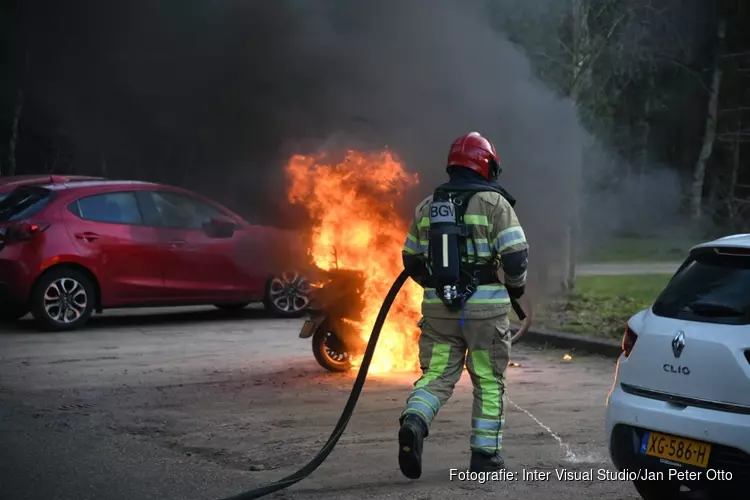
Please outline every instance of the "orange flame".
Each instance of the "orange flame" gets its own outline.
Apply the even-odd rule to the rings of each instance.
[[[402,269],[401,252],[409,222],[398,217],[395,204],[409,190],[418,185],[418,175],[407,173],[399,160],[390,152],[375,154],[350,151],[339,164],[327,164],[325,158],[296,155],[291,158],[286,169],[290,183],[288,195],[290,202],[304,206],[313,221],[311,247],[309,251],[315,265],[324,270],[343,269],[362,271],[367,279],[364,284],[365,308],[362,322],[355,324],[364,342],[368,340],[381,304],[394,280]],[[405,285],[391,309],[382,332],[368,373],[381,373],[416,370],[418,366],[417,323],[420,318],[421,288],[410,280]],[[354,360],[353,367],[359,366],[361,360]]]

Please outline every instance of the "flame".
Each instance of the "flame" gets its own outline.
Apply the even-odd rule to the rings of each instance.
[[[408,190],[418,185],[418,175],[407,173],[398,158],[390,152],[372,154],[349,150],[342,162],[331,164],[322,155],[317,157],[296,155],[289,160],[286,170],[289,181],[288,197],[291,203],[303,205],[314,223],[309,251],[315,265],[324,270],[343,269],[363,271],[366,281],[363,287],[365,306],[362,317],[363,321],[355,325],[364,342],[368,340],[382,301],[396,277],[402,270],[401,252],[410,221],[400,218],[395,206]],[[422,289],[411,280],[406,283],[390,311],[382,332],[368,373],[381,373],[416,370],[418,366],[417,323],[420,318]],[[355,369],[362,361],[356,358],[353,362]]]
[[[566,361],[572,360],[573,358],[567,353],[563,355],[562,359]]]

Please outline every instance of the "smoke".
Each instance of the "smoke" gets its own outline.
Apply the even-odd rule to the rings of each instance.
[[[69,126],[79,150],[78,169],[113,176],[136,177],[184,185],[219,199],[249,218],[266,223],[293,225],[302,222],[286,203],[283,164],[289,155],[331,145],[361,144],[375,148],[389,147],[405,160],[408,169],[421,177],[420,198],[445,179],[445,158],[452,139],[475,129],[495,142],[504,169],[500,181],[519,201],[516,209],[530,239],[533,260],[558,259],[561,233],[568,213],[578,207],[583,146],[589,139],[580,125],[572,103],[556,95],[535,78],[526,56],[491,27],[484,2],[477,0],[387,0],[354,2],[337,0],[233,1],[160,0],[119,2],[97,2],[78,9],[50,2],[47,24],[36,29],[45,34],[48,57],[58,69],[58,79],[48,73],[37,90],[51,99],[44,106]]]
[[[519,199],[518,212],[533,245],[541,249],[544,241],[555,241],[568,211],[576,205],[582,148],[586,139],[571,102],[561,99],[535,79],[525,55],[490,27],[481,1],[394,1],[338,3],[334,10],[334,2],[307,2],[303,1],[256,5],[251,17],[283,18],[287,26],[282,43],[267,42],[274,50],[275,68],[265,66],[262,70],[289,76],[289,101],[277,102],[271,121],[279,125],[284,137],[281,157],[312,145],[329,144],[332,134],[337,145],[355,141],[376,147],[387,145],[405,160],[409,169],[420,174],[422,197],[445,179],[445,159],[449,143],[457,136],[475,129],[495,141],[504,169],[502,183]],[[257,180],[257,172],[249,158],[237,173]],[[274,175],[269,175],[277,189],[283,189]],[[284,124],[292,125],[287,133]]]
[[[324,140],[336,133],[336,145],[351,139],[377,146],[386,144],[404,159],[409,169],[421,175],[421,198],[445,180],[445,160],[449,143],[458,136],[474,129],[492,139],[498,150],[503,168],[501,182],[519,201],[517,211],[529,237],[535,261],[559,259],[561,239],[568,213],[577,208],[583,147],[588,138],[579,123],[572,103],[557,96],[534,77],[529,62],[519,49],[491,28],[483,3],[476,1],[391,1],[347,3],[333,15],[330,2],[298,2],[295,9],[286,1],[285,20],[298,23],[285,40],[289,51],[279,56],[280,63],[295,66],[299,60],[316,61],[319,82],[316,109],[299,109],[287,119],[321,125]],[[296,152],[302,147],[298,141],[288,140],[283,151]]]

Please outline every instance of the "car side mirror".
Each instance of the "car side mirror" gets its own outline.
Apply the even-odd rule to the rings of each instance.
[[[204,225],[204,229],[209,236],[216,238],[231,238],[236,230],[238,225],[230,218],[221,216],[211,218],[209,222]]]

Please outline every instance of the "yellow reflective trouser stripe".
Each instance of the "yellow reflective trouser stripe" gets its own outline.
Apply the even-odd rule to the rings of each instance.
[[[473,433],[470,440],[470,447],[473,449],[479,449],[488,452],[494,452],[502,449],[502,432],[498,432],[490,435],[484,435]]]
[[[467,302],[467,304],[510,304],[510,298],[506,289],[503,285],[480,285]],[[423,302],[429,304],[435,304],[442,303],[435,288],[424,288],[423,298]]]
[[[481,405],[481,412],[484,417],[480,418],[475,416],[472,420],[472,433],[470,443],[471,448],[492,452],[502,449],[502,437],[503,417],[500,385],[494,373],[489,351],[485,350],[477,350],[470,353],[472,366],[480,389]]]
[[[415,384],[415,389],[407,400],[407,405],[402,414],[402,415],[415,414],[423,418],[428,425],[432,422],[440,407],[440,403],[437,397],[426,389],[429,384],[434,381],[444,373],[449,362],[450,350],[451,345],[435,343],[433,346],[428,369]]]
[[[415,385],[416,388],[420,388],[425,386],[439,377],[445,370],[449,362],[450,348],[450,344],[436,344],[433,345],[431,357],[427,373],[424,374]]]
[[[496,433],[501,430],[503,421],[500,419],[472,418],[472,428],[476,433],[480,434],[484,432],[491,433]]]
[[[500,388],[499,383],[494,374],[488,350],[477,350],[471,352],[471,356],[474,370],[479,381],[481,391],[482,413],[483,415],[500,417],[501,402],[500,401]]]
[[[412,392],[407,401],[407,406],[402,414],[415,413],[424,418],[428,424],[434,419],[440,407],[440,404],[438,398],[423,388],[417,388]]]
[[[436,414],[440,407],[439,399],[434,395],[423,388],[417,388],[411,393],[410,399],[412,399],[423,402],[425,404]]]
[[[519,226],[513,226],[502,231],[497,235],[493,242],[493,247],[499,254],[513,245],[524,244],[527,242],[523,229]]]

